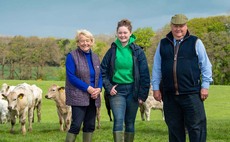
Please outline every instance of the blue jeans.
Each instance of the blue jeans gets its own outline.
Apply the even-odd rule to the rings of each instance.
[[[188,131],[189,139],[190,142],[205,142],[206,140],[206,118],[204,106],[203,102],[200,97],[199,93],[195,94],[181,95],[177,96],[169,94],[165,94],[163,95],[164,109],[165,120],[168,127],[169,135],[169,142],[185,142],[186,140],[185,127]]]
[[[117,93],[117,94],[113,96],[109,96],[110,105],[111,107],[114,118],[113,132],[114,131],[123,131],[123,124],[125,124],[125,132],[133,132],[135,131],[134,124],[135,126],[135,121],[138,108],[138,101],[135,101],[133,97],[134,89],[134,85],[132,84],[120,84],[116,87]]]
[[[83,124],[83,132],[94,132],[95,128],[96,116],[96,111],[95,100],[90,99],[90,105],[88,106],[71,106],[72,108],[72,120],[70,128],[68,132],[71,133],[75,134],[79,134],[79,132],[81,128],[82,122]]]

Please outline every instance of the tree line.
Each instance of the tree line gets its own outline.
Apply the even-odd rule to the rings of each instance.
[[[38,80],[36,79],[46,80],[65,80],[65,58],[67,53],[76,48],[76,43],[74,39],[58,39],[53,37],[41,38],[35,36],[29,37],[24,37],[19,35],[14,37],[0,36],[0,79]],[[213,67],[213,77],[214,81],[213,84],[226,85],[230,85],[230,45],[230,16],[213,16],[215,17],[195,18],[188,21],[188,26],[190,33],[198,36],[203,41]],[[133,33],[137,38],[136,43],[142,47],[146,54],[148,61],[150,72],[151,74],[154,53],[159,42],[170,30],[170,25],[168,24],[157,31],[153,31],[151,27],[138,28]],[[102,59],[107,50],[109,49],[111,44],[115,39],[115,35],[95,35],[95,44],[92,50]]]

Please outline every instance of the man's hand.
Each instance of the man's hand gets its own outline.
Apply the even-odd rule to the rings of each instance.
[[[160,90],[154,90],[153,92],[153,96],[157,101],[161,102],[162,100],[162,96]]]
[[[202,88],[200,94],[202,102],[203,101],[205,101],[207,99],[208,95],[208,89],[204,88]]]
[[[144,102],[140,99],[138,99],[138,102],[141,106],[143,103]]]

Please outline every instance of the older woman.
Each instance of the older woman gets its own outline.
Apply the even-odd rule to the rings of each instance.
[[[66,84],[65,88],[66,92],[66,104],[71,106],[72,110],[72,120],[71,125],[66,137],[66,142],[75,142],[76,137],[79,133],[82,123],[83,123],[83,141],[86,142],[92,141],[92,133],[94,132],[95,128],[96,107],[99,107],[101,104],[100,94],[102,86],[102,79],[100,71],[100,61],[97,55],[93,53],[91,49],[93,45],[94,41],[93,35],[89,31],[85,30],[81,30],[77,32],[76,38],[77,46],[76,50],[71,51],[67,56],[66,61]]]

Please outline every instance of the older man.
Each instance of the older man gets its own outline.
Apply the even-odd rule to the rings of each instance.
[[[205,48],[202,42],[198,37],[191,35],[188,30],[187,23],[188,19],[185,15],[181,14],[175,14],[171,19],[171,31],[160,42],[157,48],[154,58],[153,70],[152,75],[153,95],[156,100],[161,101],[163,98],[164,106],[165,120],[167,124],[169,133],[169,142],[186,142],[185,128],[187,128],[189,134],[189,138],[190,142],[206,142],[206,116],[203,101],[207,99],[208,95],[208,90],[209,86],[212,81],[212,66],[207,55]],[[164,93],[160,92],[159,87],[160,81],[162,81]]]

